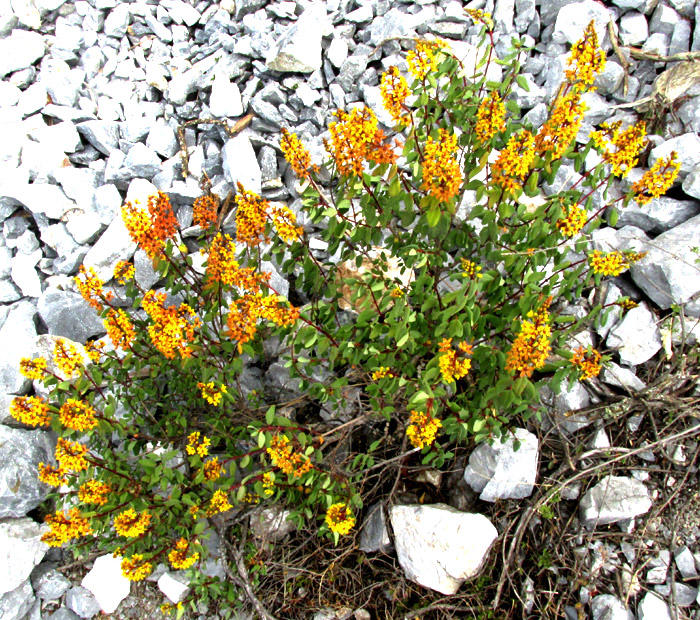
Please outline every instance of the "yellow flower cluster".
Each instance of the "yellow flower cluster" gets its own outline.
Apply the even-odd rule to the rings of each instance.
[[[406,113],[406,99],[411,93],[406,79],[401,75],[397,66],[390,66],[388,70],[382,75],[380,89],[384,108],[388,111],[393,120],[400,124],[407,125],[410,123],[410,115]]]
[[[57,441],[57,445],[55,451],[55,457],[61,468],[69,471],[78,472],[88,468],[89,464],[85,457],[88,450],[86,445],[76,442],[72,442],[59,437]]]
[[[422,178],[422,189],[426,190],[439,201],[446,202],[456,196],[459,191],[462,181],[462,174],[455,156],[457,149],[457,135],[449,134],[445,129],[440,129],[438,140],[428,137],[424,150],[424,156]]]
[[[146,511],[139,514],[132,509],[127,509],[115,517],[114,522],[114,527],[117,533],[122,536],[131,538],[139,536],[145,533],[151,521],[152,515]]]
[[[586,86],[592,86],[596,76],[602,72],[605,66],[605,52],[598,45],[598,38],[595,29],[595,22],[592,20],[585,29],[583,38],[576,42],[573,46],[567,64],[572,68],[565,70],[565,77],[572,83],[580,83]]]
[[[506,191],[519,191],[522,187],[522,182],[529,173],[530,167],[534,160],[536,152],[533,148],[535,139],[529,131],[523,130],[517,134],[511,136],[506,146],[500,153],[492,167],[493,181]]]
[[[288,437],[284,435],[275,435],[271,440],[270,445],[267,449],[267,452],[270,457],[272,464],[277,467],[283,472],[293,477],[301,477],[313,468],[311,460],[306,456],[295,451]]]
[[[202,458],[206,457],[208,454],[208,450],[211,443],[210,439],[206,436],[202,437],[200,442],[201,433],[198,431],[194,431],[188,437],[188,442],[186,449],[187,454],[192,456],[196,454]]]
[[[245,190],[241,183],[237,183],[238,191],[235,199],[237,207],[236,220],[236,240],[241,243],[251,246],[256,246],[263,242],[268,242],[269,240],[265,235],[265,225],[269,203],[253,192]]]
[[[114,347],[117,348],[128,349],[135,338],[135,330],[127,313],[123,309],[117,310],[110,308],[104,321],[104,325],[107,333]]]
[[[129,281],[133,279],[135,274],[135,269],[134,264],[127,261],[119,261],[115,267],[113,273],[113,278],[117,280],[120,284],[125,285]]]
[[[74,345],[64,339],[57,339],[55,345],[53,355],[54,362],[58,368],[65,376],[69,378],[76,374],[80,374],[80,369],[83,363],[82,355]]]
[[[195,335],[195,329],[201,326],[201,322],[191,307],[184,303],[177,306],[165,307],[166,294],[162,292],[158,293],[150,289],[143,297],[142,306],[154,323],[148,327],[149,336],[154,346],[168,359],[174,359],[177,352],[183,360],[192,356],[192,350],[189,345],[193,342]]]
[[[58,487],[64,484],[67,484],[66,472],[63,468],[57,467],[40,462],[38,465],[38,479],[42,482],[51,486]]]
[[[9,411],[12,417],[25,424],[32,426],[48,426],[50,422],[51,418],[49,410],[49,405],[40,397],[29,396],[29,397],[22,396],[16,397],[11,401]]]
[[[407,428],[406,433],[412,445],[416,448],[423,448],[430,445],[435,441],[438,431],[442,426],[441,420],[432,417],[429,413],[412,410],[410,418],[411,423]]]
[[[270,472],[267,472],[263,474],[262,480],[262,484],[264,489],[264,494],[268,497],[274,494],[274,474]]]
[[[170,551],[168,555],[168,558],[173,568],[181,570],[188,569],[199,560],[200,555],[196,550],[189,555],[188,554],[190,543],[185,538],[181,538],[175,543],[175,548]]]
[[[229,313],[227,317],[227,324],[231,338],[238,341],[238,350],[242,353],[242,345],[254,338],[257,331],[257,319],[265,319],[272,322],[281,327],[291,327],[299,317],[299,309],[292,307],[286,308],[279,306],[280,298],[275,294],[263,297],[262,293],[256,294],[246,294],[232,303],[229,308]]]
[[[347,535],[355,524],[355,519],[349,507],[344,503],[335,503],[328,508],[325,518],[325,522],[331,531],[340,535]]]
[[[122,575],[131,581],[139,581],[145,579],[153,570],[152,564],[144,559],[142,554],[135,554],[128,558],[124,558],[121,563]]]
[[[20,361],[20,373],[27,378],[33,380],[37,380],[42,378],[47,365],[46,359],[40,357],[35,359],[23,358]]]
[[[505,107],[498,92],[494,90],[481,102],[477,111],[477,121],[475,129],[477,137],[482,144],[489,142],[496,134],[505,130]]]
[[[286,243],[291,243],[299,239],[303,232],[303,228],[295,225],[296,221],[296,216],[292,210],[285,206],[280,206],[273,209],[271,214],[273,226],[278,236]]]
[[[557,228],[565,237],[572,237],[579,233],[587,221],[587,213],[577,205],[569,205],[564,207],[564,215],[556,223]]]
[[[148,197],[147,212],[137,206],[139,201],[125,203],[121,212],[122,218],[132,240],[146,252],[148,256],[152,259],[161,254],[165,241],[175,237],[178,225],[168,196],[161,191],[157,195]]]
[[[549,118],[541,128],[535,139],[535,146],[537,154],[543,157],[550,152],[553,160],[560,158],[575,138],[584,118],[585,105],[581,101],[581,92],[575,89],[557,100],[557,103]]]
[[[212,516],[215,514],[225,512],[229,510],[233,507],[228,500],[227,494],[221,490],[215,491],[205,512],[208,517]]]
[[[281,131],[282,135],[280,142],[280,147],[286,160],[300,179],[310,178],[311,171],[318,171],[318,167],[311,164],[311,157],[309,152],[302,144],[296,135],[283,128]]]
[[[74,281],[79,292],[85,301],[94,309],[98,312],[102,311],[104,301],[110,301],[113,297],[113,293],[105,294],[103,290],[103,282],[97,275],[93,267],[88,270],[82,264],[79,268],[79,274],[75,276]]]
[[[582,381],[598,375],[601,370],[601,362],[602,356],[598,351],[594,350],[588,351],[583,347],[578,347],[574,352],[571,363],[580,370],[580,375],[579,379]]]
[[[638,306],[638,303],[628,298],[620,300],[614,303],[625,311],[628,311]]]
[[[399,287],[397,286],[391,291],[390,296],[395,299],[402,298],[404,294],[403,290]]]
[[[247,291],[256,292],[260,290],[260,284],[269,280],[270,274],[265,272],[259,273],[250,267],[242,268],[235,257],[236,248],[231,236],[227,234],[217,233],[210,244],[207,262],[206,274],[210,281],[239,287]]]
[[[602,123],[600,131],[591,132],[591,137],[596,147],[603,150],[603,160],[612,166],[612,173],[618,176],[625,177],[637,163],[639,154],[647,144],[645,122],[641,121],[620,132],[622,121],[612,123]]]
[[[675,180],[680,170],[681,164],[676,160],[677,154],[674,150],[668,158],[659,158],[652,168],[645,172],[641,179],[634,183],[631,188],[634,193],[634,200],[641,205],[645,205],[653,198],[657,198],[666,193]]]
[[[594,273],[606,276],[616,276],[628,269],[630,265],[642,259],[647,254],[644,252],[640,253],[628,252],[623,253],[616,251],[605,253],[599,250],[595,250],[589,257],[589,261]]]
[[[102,505],[106,504],[108,500],[107,496],[112,490],[108,484],[94,480],[87,481],[79,487],[78,496],[80,501],[91,504]]]
[[[460,259],[461,264],[462,274],[465,278],[474,279],[479,279],[483,277],[481,273],[482,267],[474,262],[464,258]]]
[[[330,142],[324,141],[325,147],[333,159],[340,175],[347,176],[362,176],[365,161],[372,161],[376,163],[392,163],[396,160],[396,156],[388,145],[383,144],[385,137],[384,132],[378,128],[378,122],[373,110],[366,108],[355,108],[349,113],[338,109],[334,114],[339,121],[329,123]]]
[[[543,366],[551,350],[551,330],[549,324],[550,319],[548,310],[551,302],[551,296],[543,304],[537,312],[529,312],[527,316],[532,320],[523,321],[518,335],[506,357],[506,370],[514,371],[521,377],[530,377],[535,370]]]
[[[373,372],[371,377],[373,381],[377,381],[386,378],[394,378],[395,376],[391,371],[390,367],[382,367],[377,370]]]
[[[88,404],[76,399],[67,399],[67,401],[63,404],[59,410],[59,419],[64,426],[71,429],[79,431],[84,431],[89,430],[97,426],[96,411]]]
[[[92,532],[88,519],[81,516],[78,508],[72,508],[68,513],[62,512],[46,515],[43,520],[49,525],[50,530],[42,535],[41,540],[51,547],[59,547],[70,540],[91,534]]]
[[[440,46],[437,42],[422,40],[416,42],[416,49],[408,52],[406,58],[408,64],[409,72],[418,80],[423,81],[429,73],[437,71],[438,63],[436,54]]]
[[[218,457],[215,457],[204,463],[203,467],[203,471],[205,479],[209,481],[216,481],[221,475],[222,471],[222,467],[218,461]]]
[[[219,198],[214,194],[208,194],[198,197],[193,203],[193,222],[196,226],[200,226],[203,230],[216,223],[219,206]]]
[[[217,388],[213,382],[206,383],[198,382],[197,386],[201,391],[202,397],[209,403],[215,406],[218,406],[222,399],[223,395],[227,393],[227,389],[225,385],[221,385]]]
[[[452,338],[442,340],[439,344],[439,349],[442,354],[439,359],[439,367],[444,382],[451,383],[462,378],[467,375],[471,367],[471,359],[466,357],[458,358],[458,353],[451,346]],[[473,349],[464,340],[457,345],[461,355],[470,355]]]
[[[471,9],[465,8],[464,10],[467,15],[472,19],[474,23],[480,23],[486,26],[486,28],[491,32],[494,28],[494,23],[491,14],[479,9]]]
[[[104,352],[105,343],[104,341],[88,340],[85,344],[85,349],[90,360],[95,364],[99,363],[100,360]]]

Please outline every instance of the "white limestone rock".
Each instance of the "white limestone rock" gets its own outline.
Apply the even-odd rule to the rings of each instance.
[[[457,591],[462,582],[477,575],[498,533],[490,521],[483,515],[462,512],[444,504],[429,505],[396,505],[391,508],[390,516],[398,560],[407,577],[422,586],[450,595]]]
[[[243,185],[246,190],[261,194],[262,174],[253,147],[247,134],[241,133],[227,141],[222,150],[223,168],[226,180],[234,186],[239,182]]]
[[[48,532],[48,526],[39,524],[29,518],[22,518],[18,519],[10,519],[0,523],[0,595],[12,591],[28,579],[33,569],[41,562],[49,548],[47,544],[40,540],[43,533]]]
[[[270,69],[282,72],[289,72],[312,73],[321,68],[322,60],[321,38],[327,26],[326,10],[323,2],[316,2],[307,7],[295,24],[289,27],[268,54],[266,58],[266,64]]]
[[[620,322],[611,329],[606,341],[607,346],[618,351],[622,364],[633,366],[641,364],[652,358],[662,347],[660,331],[656,323],[656,318],[644,302],[626,313]]]
[[[116,610],[121,601],[129,595],[131,582],[122,574],[121,567],[122,557],[113,557],[111,553],[96,558],[93,567],[82,580],[81,585],[92,593],[104,613],[111,614]]]
[[[648,490],[642,482],[628,477],[610,476],[605,477],[582,497],[579,507],[582,524],[588,528],[629,520],[648,511],[652,504]]]
[[[44,38],[40,33],[19,29],[15,29],[7,38],[0,38],[0,78],[3,78],[10,73],[32,66],[34,62],[43,57],[46,51],[46,43]]]

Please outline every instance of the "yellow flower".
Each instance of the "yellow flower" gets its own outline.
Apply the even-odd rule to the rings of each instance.
[[[572,237],[579,233],[587,221],[587,213],[577,205],[564,206],[564,216],[556,222],[556,226],[565,237]]]
[[[434,442],[439,429],[442,425],[441,420],[433,417],[428,413],[412,410],[410,418],[411,423],[407,428],[406,433],[412,445],[416,448],[423,448],[430,445]]]
[[[345,503],[337,503],[330,506],[326,513],[325,522],[331,531],[346,536],[355,524],[355,519],[351,511]]]
[[[190,544],[186,539],[180,538],[176,543],[174,549],[168,554],[168,558],[173,568],[183,570],[189,568],[199,560],[200,554],[195,551],[192,554],[188,555]]]
[[[195,340],[195,330],[201,326],[201,322],[191,307],[187,304],[183,303],[178,306],[165,307],[166,294],[149,290],[142,299],[142,306],[153,322],[148,328],[150,339],[154,346],[168,359],[174,359],[177,352],[183,360],[192,356],[192,350],[189,344]]]
[[[80,374],[80,369],[83,364],[83,359],[77,348],[65,339],[58,339],[55,344],[54,351],[54,362],[58,368],[65,376],[69,378],[76,374]]]
[[[371,377],[373,381],[377,381],[387,377],[390,378],[394,378],[395,376],[391,371],[390,367],[380,367],[378,370],[374,371]]]
[[[136,537],[142,535],[147,529],[150,523],[152,516],[146,511],[138,514],[132,509],[127,509],[115,517],[114,522],[114,528],[119,535],[127,537]]]
[[[548,310],[552,297],[548,297],[538,311],[528,313],[529,321],[523,321],[518,335],[506,357],[506,370],[514,371],[521,377],[530,377],[535,370],[543,366],[551,350],[551,330],[549,324],[550,319]]]
[[[462,174],[455,156],[457,148],[457,136],[440,128],[438,141],[429,136],[424,149],[424,156],[422,178],[422,189],[426,190],[439,201],[446,202],[456,196],[459,191],[462,181]]]
[[[494,23],[491,14],[479,9],[471,9],[465,8],[464,10],[467,15],[472,19],[474,23],[480,23],[484,25],[489,31],[493,31],[494,27]]]
[[[43,534],[41,540],[50,546],[59,547],[70,540],[91,534],[92,532],[88,519],[82,517],[77,508],[72,508],[68,513],[62,512],[46,515],[43,520],[50,526],[50,531]]]
[[[121,567],[123,576],[132,581],[139,581],[144,579],[152,572],[153,568],[150,562],[144,560],[143,555],[139,554],[135,554],[130,557],[122,559]]]
[[[42,378],[47,365],[46,359],[40,357],[35,359],[23,358],[20,361],[20,373],[27,378],[33,380],[37,380]]]
[[[127,261],[119,261],[114,269],[113,276],[120,284],[125,285],[127,281],[133,279],[135,274],[135,268],[133,264]]]
[[[645,205],[653,198],[657,198],[664,194],[671,187],[677,176],[680,170],[681,164],[676,160],[677,154],[674,150],[668,158],[660,158],[651,169],[645,172],[641,179],[632,185],[632,190],[634,193],[634,200],[641,205]]]
[[[64,470],[78,472],[88,468],[89,464],[85,457],[87,453],[87,446],[77,442],[72,442],[59,437],[57,441],[57,445],[55,451],[55,458]]]
[[[585,105],[580,101],[581,93],[578,89],[575,89],[558,99],[556,105],[549,118],[542,127],[535,138],[535,148],[538,155],[543,157],[550,152],[553,160],[560,158],[564,153],[576,136],[584,117]]]
[[[237,207],[236,220],[236,240],[241,243],[246,244],[252,247],[269,240],[265,235],[265,225],[267,217],[267,211],[270,205],[268,201],[263,199],[253,192],[247,191],[240,182],[237,185],[238,190],[235,199]]]
[[[271,214],[273,227],[282,241],[286,243],[291,243],[299,239],[303,232],[303,228],[295,226],[296,220],[296,215],[287,206],[281,206],[273,209]]]
[[[591,137],[598,148],[604,149],[603,160],[611,165],[613,174],[624,178],[637,163],[639,154],[644,148],[647,142],[645,135],[646,130],[645,123],[641,121],[620,132],[621,121],[612,123],[601,123],[601,130],[591,133]]]
[[[66,471],[62,468],[57,468],[50,465],[40,462],[38,466],[39,473],[37,478],[42,482],[55,487],[59,487],[64,484],[67,484]]]
[[[416,79],[421,81],[425,79],[429,73],[436,72],[438,65],[437,58],[435,53],[439,48],[438,43],[423,40],[419,40],[416,44],[416,49],[408,52],[406,58],[408,65],[409,71]]]
[[[242,353],[242,345],[254,338],[257,332],[257,320],[263,318],[273,322],[280,327],[291,327],[299,317],[299,310],[293,307],[285,308],[279,306],[280,298],[275,294],[263,297],[261,292],[256,294],[245,294],[233,302],[229,307],[229,313],[227,317],[227,325],[231,339],[238,341],[238,351]]]
[[[80,501],[91,504],[103,505],[107,503],[108,500],[106,495],[111,492],[111,488],[108,484],[94,480],[89,480],[79,487],[78,494]]]
[[[218,513],[230,510],[233,506],[229,503],[227,495],[223,490],[217,490],[212,497],[210,503],[205,512],[206,512],[207,516],[211,516]]]
[[[518,191],[522,186],[522,182],[529,173],[530,168],[535,156],[535,151],[533,147],[535,140],[530,132],[525,129],[511,136],[506,146],[500,153],[492,168],[493,182],[507,191]]]
[[[263,474],[262,482],[264,490],[264,494],[267,496],[270,496],[274,494],[274,474],[270,472],[267,472]]]
[[[167,195],[159,191],[156,196],[148,196],[147,212],[137,206],[139,201],[125,203],[121,212],[122,218],[132,240],[144,250],[151,259],[161,254],[166,240],[174,238],[178,227],[178,223]]]
[[[193,222],[196,226],[200,226],[203,230],[216,223],[219,205],[219,198],[214,194],[208,194],[198,197],[193,204]]]
[[[408,125],[410,121],[410,117],[406,112],[406,99],[410,94],[410,90],[407,81],[400,73],[398,67],[394,66],[390,66],[388,70],[382,75],[380,89],[384,107],[396,122],[403,125]]]
[[[474,279],[478,279],[482,278],[482,274],[478,273],[483,269],[479,265],[465,258],[460,258],[461,264],[462,274],[465,278]]]
[[[221,475],[222,471],[222,467],[218,461],[218,457],[215,457],[204,463],[203,467],[204,475],[205,479],[209,481],[216,481]]]
[[[48,404],[40,397],[23,397],[15,397],[11,402],[9,410],[12,417],[25,424],[32,426],[48,426],[50,422],[51,418]]]
[[[289,132],[284,128],[281,130],[282,136],[280,143],[280,147],[286,160],[300,179],[310,178],[310,171],[318,172],[318,167],[311,164],[311,159],[309,151],[300,143],[297,135]]]
[[[471,359],[464,357],[459,360],[457,351],[446,347],[441,346],[441,350],[442,354],[439,359],[439,367],[444,382],[451,383],[462,378],[467,375],[471,367]],[[472,353],[470,345],[463,341],[459,345],[460,352],[468,355]]]
[[[79,268],[79,273],[74,280],[79,292],[85,301],[94,309],[98,312],[102,311],[104,301],[109,301],[114,297],[112,292],[105,294],[103,290],[103,282],[97,275],[94,268],[90,267],[87,271],[83,264]]]
[[[591,267],[596,274],[600,274],[606,276],[617,276],[628,268],[629,264],[625,257],[622,253],[615,251],[605,254],[599,250],[595,250],[589,257]]]
[[[505,130],[505,107],[499,95],[498,91],[491,91],[487,97],[481,103],[477,111],[477,121],[475,131],[480,142],[484,144],[491,140],[496,134]]]
[[[90,360],[95,364],[99,363],[100,360],[104,352],[105,343],[104,341],[88,340],[85,344],[85,349]]]
[[[589,86],[593,84],[596,76],[602,72],[605,66],[605,52],[598,47],[598,40],[593,19],[585,29],[583,38],[573,45],[567,64],[572,68],[565,70],[565,76],[572,83],[578,82]]]
[[[105,329],[114,347],[117,348],[128,349],[135,338],[135,330],[127,313],[123,310],[110,309],[104,322]]]
[[[217,388],[213,382],[206,383],[198,382],[197,386],[201,391],[202,397],[209,403],[217,407],[222,400],[223,394],[227,393],[227,389],[225,385],[221,385]]]
[[[293,477],[300,477],[312,469],[313,465],[309,458],[305,455],[295,452],[288,437],[284,435],[274,435],[266,451],[270,457],[272,464],[277,467],[283,472]]]
[[[68,399],[61,407],[59,411],[59,418],[62,424],[68,428],[79,431],[89,430],[97,426],[97,420],[95,419],[96,411],[89,405],[81,401],[74,399]]]
[[[199,431],[194,431],[188,437],[188,442],[186,449],[187,454],[192,455],[198,454],[203,459],[208,453],[208,448],[211,443],[210,439],[206,436],[202,438],[200,443],[200,437],[201,435]]]
[[[583,347],[578,347],[575,351],[571,361],[572,364],[579,369],[581,373],[579,379],[582,381],[598,375],[601,369],[601,354],[595,350],[588,351]]]

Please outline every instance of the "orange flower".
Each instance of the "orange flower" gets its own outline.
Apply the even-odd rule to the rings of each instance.
[[[491,140],[496,134],[505,130],[505,107],[499,95],[498,91],[491,91],[487,97],[481,103],[477,111],[477,123],[475,128],[475,132],[480,142],[484,144]]]
[[[530,377],[535,370],[543,366],[551,350],[551,330],[549,324],[550,317],[548,311],[551,300],[549,296],[537,312],[528,312],[529,321],[523,321],[518,335],[506,357],[506,370],[514,371],[521,377]]]
[[[161,254],[165,241],[174,237],[177,231],[178,224],[168,196],[161,191],[157,195],[148,197],[147,212],[137,206],[138,200],[134,203],[128,202],[122,207],[122,219],[133,241],[139,245],[152,259]]]
[[[446,202],[452,199],[459,191],[462,181],[462,174],[455,157],[457,146],[457,137],[453,134],[449,134],[445,129],[440,129],[438,141],[429,136],[424,149],[423,174],[422,188],[427,191],[439,201]]]
[[[408,125],[410,121],[410,117],[406,112],[406,100],[410,93],[407,81],[400,73],[398,67],[394,66],[390,66],[388,70],[382,75],[381,82],[381,94],[384,107],[396,122],[403,125]]]

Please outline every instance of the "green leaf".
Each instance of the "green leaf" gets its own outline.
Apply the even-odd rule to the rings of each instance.
[[[266,424],[271,425],[272,425],[275,417],[275,407],[273,404],[267,411],[265,415]]]
[[[440,220],[441,214],[439,209],[436,207],[428,210],[426,214],[426,218],[429,226],[432,228],[436,227]]]
[[[517,84],[523,89],[527,92],[530,92],[529,84],[523,75],[517,75],[515,78]]]

